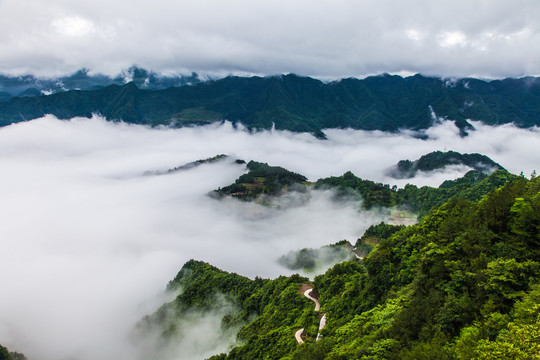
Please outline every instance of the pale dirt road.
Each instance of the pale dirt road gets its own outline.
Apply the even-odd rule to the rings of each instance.
[[[320,332],[326,325],[326,314],[324,314],[320,320],[319,329],[319,331],[316,338],[316,341],[319,341],[322,337],[321,333]]]
[[[315,302],[315,306],[314,311],[320,311],[320,307],[321,307],[320,303],[317,298],[313,297],[311,294],[314,289],[306,286],[308,285],[303,283],[302,290],[305,289],[303,293],[305,297],[306,297],[314,302]],[[326,325],[326,314],[323,314],[322,318],[320,320],[319,329],[319,333],[317,334],[316,341],[319,341],[322,336],[320,332]],[[302,338],[303,332],[304,334],[304,329],[302,328],[295,333],[295,337],[298,343],[299,344],[303,344],[304,342]]]
[[[299,344],[303,344],[304,342],[302,338],[303,332],[304,332],[304,328],[303,328],[299,330],[295,333],[295,337],[298,343]]]
[[[311,292],[314,290],[311,288],[310,288],[306,290],[305,289],[304,296],[315,302],[315,307],[314,311],[319,311],[320,309],[320,305],[319,300],[311,296]]]

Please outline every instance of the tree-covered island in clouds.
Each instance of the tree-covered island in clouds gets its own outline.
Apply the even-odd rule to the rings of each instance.
[[[428,172],[441,170],[448,166],[463,165],[488,174],[496,170],[500,170],[504,169],[501,165],[495,162],[487,156],[476,153],[472,154],[463,154],[453,151],[440,152],[442,151],[436,151],[422,156],[418,159],[413,161],[409,160],[401,160],[387,171],[388,175],[398,179],[407,178],[413,178],[418,171]]]
[[[287,191],[305,191],[306,185],[309,184],[306,177],[278,166],[271,166],[265,163],[253,161],[249,161],[246,166],[248,172],[239,177],[233,184],[218,189],[213,192],[214,196],[230,196],[244,200],[253,200],[265,196],[277,196]],[[237,160],[236,163],[241,163],[241,160]]]
[[[534,105],[540,100],[540,79],[532,77],[487,81],[469,78],[452,81],[418,75],[403,78],[386,74],[359,79],[351,78],[325,83],[317,79],[290,74],[264,77],[230,77],[159,90],[148,90],[131,82],[124,85],[112,85],[96,90],[58,92],[50,95],[14,97],[0,102],[0,126],[38,118],[50,113],[63,120],[78,116],[90,117],[96,113],[105,116],[108,120],[151,125],[192,126],[227,120],[244,125],[251,129],[277,129],[311,133],[324,138],[324,128],[346,128],[395,132],[403,129],[418,130],[426,129],[442,119],[453,120],[464,136],[472,128],[471,120],[493,125],[512,123],[525,128],[540,125],[540,107]]]

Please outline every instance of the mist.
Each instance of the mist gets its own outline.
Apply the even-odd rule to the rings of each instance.
[[[296,134],[285,131],[265,131],[253,133],[227,123],[194,128],[170,129],[107,122],[99,117],[61,121],[47,115],[41,119],[0,128],[0,217],[4,219],[0,234],[4,258],[0,264],[0,343],[33,359],[105,359],[134,358],[138,350],[128,338],[134,326],[144,315],[154,312],[167,299],[164,288],[186,261],[192,258],[205,261],[225,270],[248,276],[272,277],[292,273],[278,264],[276,259],[292,250],[315,248],[345,239],[354,243],[370,225],[386,219],[383,212],[362,210],[357,202],[336,203],[331,191],[312,191],[301,196],[293,194],[277,201],[279,206],[270,207],[229,199],[217,200],[207,196],[211,190],[228,185],[245,171],[245,167],[233,162],[238,159],[266,162],[307,176],[310,181],[329,176],[338,176],[349,170],[362,178],[403,186],[406,182],[436,186],[449,177],[456,178],[468,171],[467,167],[453,167],[441,172],[421,174],[414,179],[398,180],[385,177],[385,170],[403,159],[415,159],[434,150],[453,150],[461,152],[478,152],[488,156],[512,172],[529,174],[538,167],[536,154],[540,152],[539,129],[524,130],[511,126],[491,127],[473,123],[477,130],[462,139],[452,122],[444,122],[426,131],[427,140],[420,140],[411,133],[390,134],[377,131],[327,130],[328,140],[321,141],[308,134]],[[142,175],[151,172],[160,172],[219,154],[230,155],[226,160],[164,175]],[[220,349],[231,339],[215,333]],[[211,327],[215,318],[199,321]]]
[[[167,337],[160,336],[163,328],[169,325],[166,319],[166,325],[157,325],[151,321],[147,322],[141,321],[132,332],[130,338],[136,350],[133,358],[142,360],[147,359],[173,360],[175,359],[190,360],[205,359],[217,354],[227,352],[229,348],[235,341],[239,327],[223,328],[222,323],[223,316],[238,312],[238,308],[221,294],[217,293],[212,300],[213,304],[213,309],[203,312],[191,311],[183,314],[180,319],[174,311],[170,311],[169,318],[176,331]]]

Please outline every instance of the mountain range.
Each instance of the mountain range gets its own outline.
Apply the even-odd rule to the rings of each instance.
[[[398,131],[403,129],[422,130],[444,119],[453,120],[463,135],[474,128],[470,120],[492,125],[513,123],[517,126],[526,128],[540,125],[540,78],[532,77],[487,81],[470,78],[449,80],[418,75],[403,78],[386,74],[361,79],[349,78],[327,83],[316,79],[292,74],[263,77],[228,77],[216,80],[202,81],[194,74],[166,88],[171,83],[147,80],[149,72],[134,72],[133,81],[119,86],[119,81],[98,89],[72,90],[57,92],[49,95],[4,97],[0,104],[0,126],[35,119],[49,113],[63,120],[78,116],[90,117],[94,114],[100,114],[109,120],[150,125],[186,126],[200,125],[227,120],[235,124],[241,123],[249,129],[276,129],[311,133],[321,138],[325,137],[323,130],[330,128],[347,128],[367,130]],[[81,79],[94,79],[85,72],[80,72]],[[144,84],[156,84],[146,88]]]
[[[188,75],[181,74],[175,75],[162,75],[136,66],[132,66],[113,77],[101,74],[93,74],[89,69],[83,68],[70,75],[56,77],[42,78],[30,74],[21,76],[12,76],[0,74],[0,100],[6,100],[13,97],[23,97],[43,95],[49,95],[55,93],[73,90],[94,90],[115,84],[118,85],[123,85],[129,82],[134,82],[139,88],[152,90],[163,89],[174,86],[181,86],[200,82],[198,74],[193,72]]]

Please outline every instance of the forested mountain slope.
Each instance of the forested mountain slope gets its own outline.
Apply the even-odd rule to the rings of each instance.
[[[397,206],[406,208],[422,216],[426,215],[434,206],[439,206],[453,197],[471,200],[478,200],[494,189],[503,185],[508,181],[518,177],[505,170],[498,170],[489,175],[483,173],[477,170],[471,170],[462,177],[455,180],[448,180],[444,182],[437,188],[427,186],[419,187],[409,184],[400,190],[396,187],[359,178],[350,172],[338,177],[332,177],[320,179],[315,183],[315,188],[333,188],[338,190],[338,196],[348,197],[360,195],[363,201],[363,206],[368,209],[374,206],[390,207]]]
[[[122,86],[112,85],[101,89],[84,91],[67,91],[46,96],[16,97],[0,102],[0,125],[29,120],[48,114],[64,119],[80,116],[88,117],[97,112],[110,120],[121,120],[127,122],[153,125],[164,124],[178,126],[201,124],[225,120],[246,125],[250,128],[283,129],[299,132],[310,132],[320,137],[324,136],[322,130],[326,128],[348,128],[370,130],[396,131],[400,129],[426,129],[441,117],[454,120],[464,135],[471,126],[467,119],[477,120],[491,125],[510,123],[523,127],[540,125],[540,79],[531,77],[519,79],[507,79],[487,82],[475,79],[465,79],[450,81],[418,75],[405,78],[387,75],[375,76],[360,80],[352,78],[326,83],[307,77],[302,77],[290,74],[270,77],[233,77],[159,90],[142,90],[132,82]]]
[[[540,201],[540,178],[517,177],[476,201],[454,198],[429,212],[417,225],[406,227],[391,227],[386,232],[383,225],[377,225],[378,244],[364,259],[341,263],[314,279],[313,284],[322,307],[320,312],[313,311],[312,304],[301,295],[309,280],[296,275],[273,280],[259,279],[252,280],[216,269],[207,264],[189,261],[170,284],[171,288],[181,287],[185,290],[172,302],[144,321],[140,326],[162,327],[164,336],[169,337],[174,334],[174,323],[182,320],[183,312],[194,309],[205,311],[213,306],[216,296],[224,297],[238,307],[223,317],[223,327],[239,326],[238,343],[228,354],[217,355],[211,359],[428,359],[483,359],[538,358],[540,354]],[[319,319],[324,312],[327,322],[317,341]],[[305,329],[303,344],[297,343],[293,334],[301,328]]]

